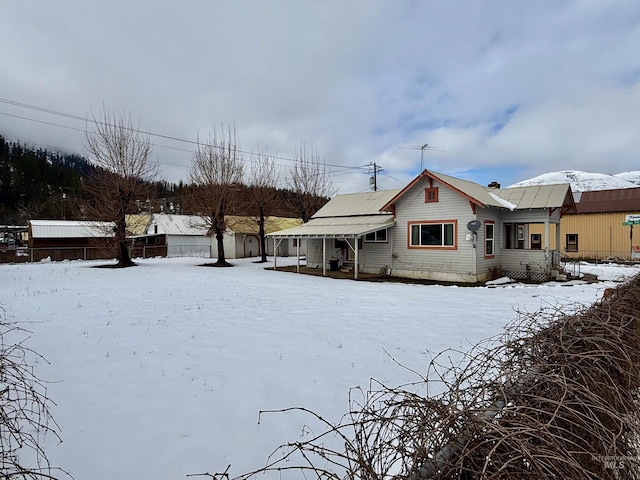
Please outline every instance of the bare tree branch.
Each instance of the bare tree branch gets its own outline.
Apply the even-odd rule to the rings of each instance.
[[[335,189],[325,163],[321,160],[317,151],[312,146],[302,145],[296,155],[296,159],[291,172],[291,177],[288,181],[288,185],[292,193],[290,199],[292,206],[299,217],[306,223],[316,211],[320,209],[335,193]]]
[[[85,189],[88,194],[88,200],[83,206],[86,215],[89,219],[114,223],[114,242],[117,247],[116,255],[120,266],[129,266],[134,265],[129,255],[126,226],[126,214],[135,213],[136,200],[143,201],[151,194],[152,187],[147,183],[155,179],[158,174],[158,164],[151,160],[151,144],[149,136],[133,126],[130,116],[124,114],[116,115],[105,110],[100,119],[93,118],[93,122],[85,132],[85,149],[90,160],[97,168],[85,185]]]
[[[258,224],[260,245],[261,261],[266,263],[267,259],[267,250],[266,241],[265,222],[276,199],[276,188],[278,181],[278,174],[276,161],[274,157],[263,151],[257,157],[251,165],[249,176],[249,180],[248,201],[250,209],[254,212]]]
[[[225,232],[227,228],[226,217],[234,208],[238,200],[237,189],[243,180],[244,172],[243,157],[240,151],[238,136],[235,128],[230,127],[226,130],[221,126],[219,130],[215,128],[204,143],[198,142],[198,147],[193,156],[189,172],[189,180],[195,187],[195,191],[188,199],[191,210],[206,218],[207,223],[217,242],[218,257],[215,266],[230,266],[226,260],[223,241]]]

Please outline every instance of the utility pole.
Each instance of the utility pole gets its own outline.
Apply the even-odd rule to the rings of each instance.
[[[372,169],[373,170],[369,173],[373,175],[370,178],[370,185],[373,190],[373,191],[377,191],[377,174],[378,172],[384,170],[374,162],[369,164],[369,165]]]

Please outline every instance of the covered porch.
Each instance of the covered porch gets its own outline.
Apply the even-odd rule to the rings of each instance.
[[[353,261],[353,278],[357,280],[362,273],[361,268],[361,253],[363,249],[363,240],[366,235],[393,227],[395,223],[393,216],[384,214],[343,217],[319,218],[313,219],[306,224],[294,228],[267,235],[273,240],[274,253],[282,241],[286,239],[297,239],[296,245],[300,245],[304,238],[307,243],[307,261],[310,254],[318,257],[314,261],[318,266],[317,270],[321,272],[322,276],[327,276],[328,271],[334,273],[337,269],[339,259],[334,257],[330,252],[336,240],[341,241],[347,248]],[[300,274],[302,266],[299,246],[296,250],[297,263],[296,270]],[[318,245],[320,252],[312,251],[312,245],[315,241]],[[277,263],[277,257],[274,256],[274,270],[278,268]]]

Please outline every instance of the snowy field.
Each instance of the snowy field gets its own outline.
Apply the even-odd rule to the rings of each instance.
[[[604,289],[640,272],[636,267],[582,265],[582,271],[598,275],[602,283],[515,285],[473,288],[358,282],[267,271],[250,260],[236,260],[236,267],[223,269],[199,267],[200,258],[138,260],[139,267],[124,269],[91,268],[100,263],[72,262],[0,266],[0,303],[9,322],[18,322],[32,333],[26,344],[49,360],[36,365],[36,374],[50,382],[48,394],[56,404],[52,409],[64,442],[59,444],[50,436],[45,447],[52,464],[61,466],[79,480],[148,479],[184,479],[187,474],[224,471],[229,463],[231,476],[260,467],[278,444],[299,439],[307,418],[298,414],[269,414],[258,423],[258,411],[303,405],[336,422],[348,409],[349,388],[356,386],[368,387],[371,377],[392,387],[418,379],[405,366],[423,374],[432,355],[446,348],[465,350],[478,341],[500,332],[503,326],[516,318],[516,310],[534,311],[542,307],[593,303],[601,297]]]

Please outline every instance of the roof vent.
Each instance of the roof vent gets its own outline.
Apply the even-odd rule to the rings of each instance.
[[[501,185],[497,181],[493,181],[487,186],[490,188],[500,189]]]

